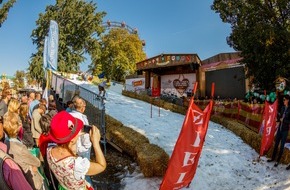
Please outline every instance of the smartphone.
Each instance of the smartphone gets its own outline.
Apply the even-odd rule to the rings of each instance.
[[[84,125],[83,131],[86,133],[89,133],[90,129],[91,131],[92,126],[90,125]]]

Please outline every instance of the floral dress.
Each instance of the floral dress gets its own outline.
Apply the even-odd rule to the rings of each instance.
[[[90,189],[89,185],[86,181],[85,179],[85,175],[87,172],[90,166],[90,162],[87,158],[75,157],[71,156],[58,160],[52,157],[51,151],[53,147],[49,147],[47,150],[47,161],[52,172],[53,172],[59,183],[64,189],[75,190],[81,190]]]

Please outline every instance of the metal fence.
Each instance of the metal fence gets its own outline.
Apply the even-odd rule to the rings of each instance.
[[[52,73],[51,82],[51,88],[54,90],[58,97],[58,99],[63,106],[64,107],[67,102],[67,101],[72,100],[75,95],[78,95],[83,98],[86,102],[91,104],[92,106],[96,108],[94,114],[95,121],[96,123],[100,128],[101,133],[102,137],[102,142],[104,146],[104,151],[106,155],[106,140],[105,136],[106,132],[105,121],[105,101],[104,103],[105,98],[101,96],[98,95],[95,90],[98,88],[93,89],[91,84],[78,84],[55,73]]]

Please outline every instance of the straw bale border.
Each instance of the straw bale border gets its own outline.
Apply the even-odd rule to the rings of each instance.
[[[212,115],[211,117],[211,121],[222,125],[230,130],[238,136],[240,136],[243,141],[252,147],[255,151],[259,153],[260,152],[261,140],[261,135],[253,131],[244,125],[240,123],[236,120],[235,119],[225,118],[221,116],[216,115]],[[281,163],[288,164],[290,163],[290,150],[286,148],[285,147],[283,155],[281,159]],[[273,151],[274,141],[272,145],[272,146],[266,155],[269,159],[271,156]]]
[[[167,168],[169,157],[167,153],[163,149],[156,145],[150,143],[148,138],[136,131],[124,125],[119,121],[112,117],[106,114],[105,118],[106,126],[106,139],[115,145],[124,152],[131,156],[137,163],[140,167],[141,171],[145,177],[163,176]],[[95,114],[97,109],[87,101],[87,105],[85,113],[87,115],[88,119],[91,123],[96,125],[96,118]]]
[[[250,129],[245,125],[239,122],[238,120],[225,117],[218,115],[211,115],[211,120],[216,123],[220,124],[230,130],[238,136],[246,143],[254,149],[258,153],[260,152],[261,140],[261,135],[260,135],[256,132]],[[186,115],[187,108],[185,108],[181,106],[176,105],[172,105],[172,103],[164,102],[158,104],[154,104],[154,101],[150,101],[150,97],[144,98],[143,96],[139,96],[136,93],[127,91],[123,91],[122,94],[126,96],[138,99],[144,101],[153,103],[153,105],[159,106],[165,109],[166,109],[182,114]],[[281,159],[281,163],[288,164],[290,163],[290,151],[287,147],[286,149],[285,147],[283,155]],[[269,157],[272,155],[274,143],[273,141],[273,145],[265,156]],[[199,105],[203,110],[203,106]],[[288,139],[290,135],[290,134],[289,134]]]

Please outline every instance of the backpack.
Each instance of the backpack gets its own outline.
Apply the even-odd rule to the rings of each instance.
[[[1,190],[11,190],[4,178],[3,168],[3,164],[6,159],[10,159],[14,160],[11,157],[2,150],[0,148],[0,177],[1,175],[0,180]]]

